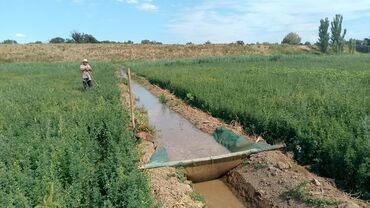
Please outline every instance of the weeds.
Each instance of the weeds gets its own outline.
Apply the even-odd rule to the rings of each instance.
[[[160,93],[159,99],[160,103],[165,104],[169,101],[168,100],[166,96],[162,93],[161,95]]]
[[[340,202],[334,199],[318,198],[313,198],[307,190],[308,181],[304,181],[297,186],[291,190],[286,192],[283,194],[285,198],[293,198],[297,200],[301,201],[309,205],[314,206],[325,207],[331,205],[338,205]]]
[[[193,191],[194,192],[190,192],[189,195],[190,196],[192,200],[197,201],[204,203],[205,203],[205,199],[204,198],[200,193]]]
[[[186,175],[185,174],[185,169],[182,167],[177,167],[175,172],[174,172],[167,174],[167,179],[172,178],[170,177],[175,177],[182,183],[186,181],[187,179]]]
[[[143,108],[136,108],[135,113],[134,111],[135,116],[136,126],[136,131],[142,131],[147,132],[152,135],[155,135],[155,128],[151,126],[150,126],[147,115],[146,110]]]

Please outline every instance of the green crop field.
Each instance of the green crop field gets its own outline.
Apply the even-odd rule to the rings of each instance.
[[[138,156],[134,147],[135,143],[132,132],[128,130],[128,112],[121,106],[119,89],[117,85],[119,80],[115,75],[115,68],[113,64],[99,63],[93,66],[95,70],[94,76],[99,82],[99,86],[90,91],[83,91],[78,63],[57,64],[0,64],[0,192],[0,207],[153,207],[153,202],[151,198],[146,176],[137,169]]]
[[[356,193],[360,192],[363,198],[370,198],[370,57],[358,55],[344,56],[312,56],[308,55],[288,56],[263,56],[184,59],[168,61],[147,61],[126,63],[133,68],[134,72],[145,77],[151,82],[165,88],[169,89],[179,97],[186,100],[191,104],[227,121],[238,120],[249,133],[262,135],[270,142],[285,141],[289,149],[294,151],[296,159],[302,164],[308,164],[316,171],[322,175],[334,178],[340,186]]]

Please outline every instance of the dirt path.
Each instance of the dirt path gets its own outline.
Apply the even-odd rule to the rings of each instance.
[[[297,164],[289,153],[284,153],[280,151],[271,151],[253,155],[241,165],[228,173],[223,179],[231,185],[235,193],[250,207],[338,207],[345,208],[370,207],[370,205],[364,202],[351,197],[347,194],[337,189],[332,179],[320,177],[310,172],[305,168]],[[183,101],[177,98],[167,90],[151,84],[143,78],[135,77],[136,81],[143,85],[147,89],[158,97],[165,97],[166,104],[173,110],[181,114],[199,129],[210,134],[213,132],[216,127],[223,125],[231,129],[236,133],[245,135],[249,139],[262,142],[265,141],[260,137],[253,137],[246,134],[238,123],[226,124],[204,112],[188,105]]]
[[[153,197],[160,206],[167,208],[173,207],[180,208],[198,208],[205,207],[204,202],[194,197],[196,195],[192,187],[191,181],[188,181],[182,170],[174,168],[158,168],[156,169],[146,170],[149,177],[152,194]],[[138,150],[141,154],[141,158],[139,164],[140,167],[148,162],[157,145],[148,123],[145,112],[139,109],[135,109],[135,114],[137,126],[136,136],[142,140],[138,146]],[[129,103],[128,86],[123,83],[119,86],[121,90],[122,105],[128,109]]]

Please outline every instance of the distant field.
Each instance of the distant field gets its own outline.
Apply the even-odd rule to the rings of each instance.
[[[177,96],[186,100],[193,105],[209,112],[213,115],[228,121],[236,120],[240,122],[249,133],[262,135],[271,142],[283,140],[288,144],[290,150],[295,151],[295,156],[301,164],[308,164],[322,175],[337,179],[337,183],[353,191],[362,191],[362,197],[369,198],[370,188],[370,56],[310,56],[306,55],[292,56],[278,56],[269,56],[230,57],[187,59],[152,62],[148,61],[127,63],[133,68],[134,72],[145,77],[151,82],[174,92]]]
[[[149,60],[169,58],[192,57],[209,56],[236,55],[246,55],[257,54],[261,55],[281,53],[284,54],[309,53],[313,53],[318,52],[314,49],[307,46],[273,45],[230,45],[226,44],[210,45],[144,45],[140,44],[136,45],[114,44],[36,44],[12,45],[0,44],[0,63],[27,62],[44,62],[79,61],[83,58],[87,58],[92,61],[105,60],[103,61],[120,60],[130,60],[132,59]]]
[[[117,84],[119,80],[115,75],[115,68],[112,64],[102,63],[94,63],[94,76],[99,82],[99,86],[88,92],[83,92],[78,63],[70,64],[0,64],[0,187],[0,207],[54,207],[153,207],[152,200],[146,178],[137,168],[138,156],[135,151],[133,134],[128,130],[128,114],[121,105],[120,94]]]

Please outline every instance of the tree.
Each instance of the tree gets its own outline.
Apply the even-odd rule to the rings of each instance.
[[[331,38],[330,36],[331,42],[331,46],[333,50],[336,54],[339,54],[343,52],[344,47],[345,43],[344,38],[346,34],[346,30],[345,28],[342,34],[342,26],[343,16],[339,14],[336,14],[332,22],[331,23]]]
[[[355,52],[356,48],[356,40],[351,38],[348,43],[349,48],[349,52],[353,54]]]
[[[370,53],[370,38],[366,38],[362,41],[360,40],[356,40],[356,50],[357,52],[366,53]]]
[[[134,44],[134,42],[130,40],[126,41],[125,40],[124,44]]]
[[[43,44],[42,41],[34,41],[36,42],[32,42],[29,44]]]
[[[141,44],[150,44],[152,42],[150,40],[146,39],[144,40],[143,41],[142,39]]]
[[[49,43],[54,44],[64,43],[65,41],[65,39],[60,37],[54,37],[56,38],[52,38],[49,42]]]
[[[99,43],[99,41],[92,35],[88,34],[84,34],[82,35],[83,41],[83,43]]]
[[[75,31],[71,33],[71,38],[75,41],[73,42],[79,43],[83,43],[83,39],[82,34],[76,31]]]
[[[152,41],[145,39],[146,40],[142,40],[141,43],[142,44],[146,44],[161,45],[162,43],[163,42],[159,42],[152,40],[154,41]]]
[[[71,34],[71,36],[75,43],[99,43],[99,41],[93,36],[89,34],[80,33],[76,31],[73,31]]]
[[[9,40],[5,40],[1,43],[4,44],[17,44],[17,41],[8,39]]]
[[[67,38],[65,41],[65,43],[77,43],[72,39]]]
[[[244,45],[245,44],[244,41],[240,40],[236,41],[236,44],[239,45]]]
[[[330,36],[328,32],[329,26],[329,22],[328,18],[325,18],[320,20],[319,33],[318,45],[322,53],[327,53],[328,49]]]
[[[300,44],[301,40],[301,37],[297,34],[299,33],[295,33],[291,32],[287,34],[284,38],[282,42],[282,44],[287,44],[296,45]]]

